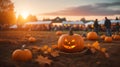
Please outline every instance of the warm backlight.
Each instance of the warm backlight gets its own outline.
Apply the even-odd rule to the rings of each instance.
[[[24,11],[24,12],[21,13],[22,17],[25,19],[28,17],[29,13]]]

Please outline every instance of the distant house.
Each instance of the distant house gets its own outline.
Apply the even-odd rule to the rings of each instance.
[[[63,18],[57,17],[53,19],[52,18],[52,23],[62,23],[62,21],[66,21],[66,18]]]
[[[67,20],[65,19],[67,18],[63,18],[57,17],[53,19],[52,20],[52,25],[55,26],[62,26],[62,22]]]

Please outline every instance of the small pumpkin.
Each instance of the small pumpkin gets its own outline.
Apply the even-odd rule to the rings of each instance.
[[[104,40],[104,38],[107,36],[105,35],[101,35],[100,38]]]
[[[58,41],[58,49],[60,49],[62,51],[71,53],[74,52],[82,51],[84,47],[84,42],[83,38],[79,35],[77,34],[73,34],[72,28],[69,33],[70,34],[65,34],[61,35]]]
[[[57,31],[56,34],[57,35],[59,36],[63,34],[63,32],[61,31]]]
[[[115,40],[119,40],[120,38],[120,36],[118,35],[114,35],[113,38]]]
[[[112,42],[112,37],[108,36],[106,36],[104,40],[106,42],[110,42],[108,43]]]
[[[28,38],[32,36],[30,34],[26,34],[25,38],[26,37]]]
[[[25,49],[25,45],[23,45],[21,49],[16,49],[12,54],[12,59],[16,61],[27,61],[32,59],[32,53],[29,49]]]
[[[28,42],[35,42],[36,40],[36,38],[32,37],[31,36],[28,40],[30,41]]]
[[[89,32],[87,35],[87,39],[90,40],[97,40],[98,38],[98,37],[97,33],[92,31],[93,32]]]

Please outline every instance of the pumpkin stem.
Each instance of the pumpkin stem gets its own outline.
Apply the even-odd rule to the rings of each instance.
[[[74,29],[70,28],[69,35],[73,35],[73,30]]]
[[[23,47],[20,49],[24,50],[26,46],[25,44],[21,46]]]

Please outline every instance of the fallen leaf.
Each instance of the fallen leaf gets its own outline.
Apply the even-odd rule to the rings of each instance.
[[[53,51],[49,54],[51,54],[51,56],[55,57],[59,56],[59,51]]]
[[[39,50],[41,48],[38,46],[32,46],[32,50],[33,49]]]
[[[100,47],[98,41],[94,42],[92,45],[95,49],[100,50]]]
[[[94,53],[96,52],[96,49],[92,48],[90,48],[91,52]]]
[[[105,57],[108,58],[110,57],[108,53],[105,53]]]
[[[101,48],[101,50],[100,48],[101,52],[105,53],[106,52],[106,48]]]
[[[86,47],[89,48],[92,46],[89,44],[87,44]]]
[[[49,48],[48,47],[47,52],[51,53],[49,52],[52,52],[52,50],[53,49]]]
[[[52,45],[52,49],[55,49],[59,47],[56,45]]]
[[[48,54],[48,51],[45,51],[42,53],[47,54]]]
[[[100,64],[102,62],[98,61],[97,60],[96,64]]]
[[[49,64],[50,65],[52,61],[53,60],[48,59],[48,57],[44,57],[40,55],[37,57],[38,58],[34,60],[36,61],[40,64]]]
[[[49,48],[48,45],[43,45],[45,46],[41,47],[41,50],[44,51],[45,51]]]
[[[44,45],[43,47],[44,49],[48,49],[48,45]]]

